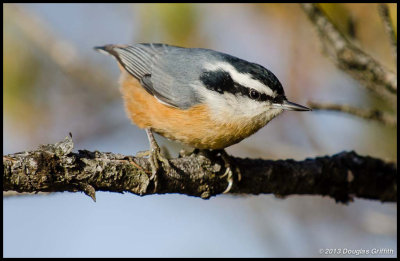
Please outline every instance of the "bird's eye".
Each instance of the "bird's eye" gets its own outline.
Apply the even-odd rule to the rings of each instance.
[[[250,98],[256,100],[258,100],[260,97],[260,93],[254,89],[251,89],[249,93]]]

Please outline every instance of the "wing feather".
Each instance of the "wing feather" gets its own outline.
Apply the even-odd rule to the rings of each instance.
[[[105,51],[114,56],[126,70],[126,71],[139,80],[143,88],[152,95],[156,97],[161,102],[170,106],[186,109],[193,105],[195,100],[193,92],[187,84],[182,84],[191,80],[181,76],[182,71],[186,68],[177,68],[173,64],[175,56],[173,58],[163,59],[164,56],[172,50],[181,49],[186,49],[162,44],[136,44],[132,46],[122,45],[107,45],[103,47],[94,47],[101,51]],[[180,55],[175,58],[179,59]]]

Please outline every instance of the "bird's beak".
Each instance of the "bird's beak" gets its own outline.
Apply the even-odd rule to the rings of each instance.
[[[272,105],[274,106],[272,107],[286,110],[297,111],[311,111],[311,109],[301,105],[284,100],[282,103],[278,103]]]

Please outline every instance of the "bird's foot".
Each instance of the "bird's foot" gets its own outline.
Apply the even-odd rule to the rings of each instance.
[[[197,149],[192,152],[194,153],[203,155],[209,158],[215,158],[219,156],[221,157],[224,163],[225,171],[221,178],[226,178],[228,184],[223,193],[228,193],[231,189],[234,183],[235,178],[238,182],[241,180],[241,174],[240,170],[233,161],[231,157],[228,155],[224,149],[216,150],[199,150]]]
[[[150,143],[150,151],[140,152],[137,154],[145,155],[149,156],[149,164],[150,162],[152,172],[149,180],[154,182],[154,191],[157,191],[158,183],[158,175],[160,168],[160,162],[164,164],[165,167],[169,168],[171,167],[168,159],[164,157],[161,153],[160,147],[158,145],[150,129],[146,129],[146,132],[148,136]]]

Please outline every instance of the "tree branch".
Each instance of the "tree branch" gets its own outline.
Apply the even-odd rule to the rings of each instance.
[[[77,153],[72,152],[73,146],[72,137],[68,136],[64,141],[51,145],[43,145],[33,151],[17,153],[3,156],[3,191],[13,190],[20,192],[41,192],[82,191],[95,200],[95,191],[128,192],[142,196],[152,194],[177,193],[200,197],[206,199],[221,193],[227,186],[226,177],[221,177],[225,170],[223,160],[218,158],[212,160],[197,154],[170,160],[172,168],[167,169],[159,175],[157,190],[154,192],[154,184],[150,180],[150,164],[146,158],[131,157],[118,154],[81,150]],[[230,192],[234,194],[253,194],[272,193],[280,197],[297,194],[304,194],[328,196],[339,202],[349,202],[356,197],[393,202],[397,202],[397,165],[367,156],[360,156],[353,152],[343,152],[335,155],[308,159],[303,161],[285,160],[274,161],[270,160],[232,158],[235,165],[240,169],[242,177],[240,182],[236,181]]]
[[[354,78],[362,83],[362,85],[366,87],[374,93],[383,98],[390,101],[393,105],[396,101],[397,91],[397,78],[396,74],[383,67],[381,64],[355,45],[347,40],[333,24],[316,4],[302,4],[303,9],[319,32],[320,37],[325,49],[331,58],[338,67],[349,74]]]
[[[346,113],[362,118],[370,120],[374,120],[386,125],[393,127],[397,127],[397,118],[394,116],[379,110],[370,110],[353,107],[348,105],[332,104],[320,103],[312,102],[308,102],[309,107],[314,110],[324,110],[337,111]]]
[[[397,63],[397,38],[394,30],[393,23],[391,22],[389,10],[389,9],[387,5],[388,4],[380,3],[378,7],[379,13],[381,17],[384,24],[385,29],[388,35],[389,35],[391,46],[393,50],[394,59]]]

